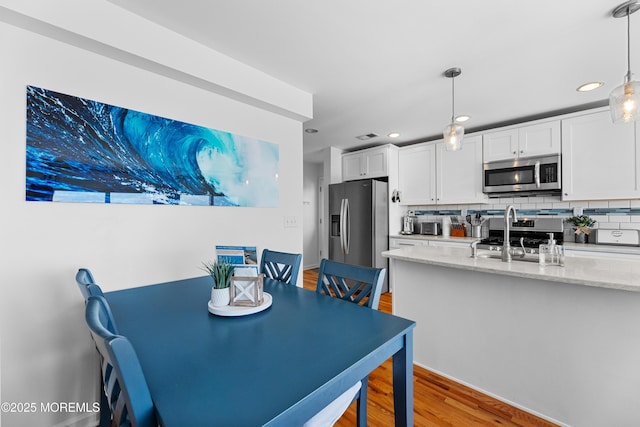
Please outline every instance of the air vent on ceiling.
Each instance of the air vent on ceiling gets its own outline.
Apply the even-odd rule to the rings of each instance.
[[[377,137],[378,135],[374,133],[368,133],[370,134],[366,134],[355,137],[360,140],[368,140]]]

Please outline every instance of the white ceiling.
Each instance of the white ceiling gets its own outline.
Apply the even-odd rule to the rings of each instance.
[[[346,150],[391,142],[399,145],[438,137],[451,118],[451,80],[442,76],[445,69],[456,66],[463,70],[456,80],[456,114],[468,114],[472,119],[464,125],[468,131],[533,116],[605,102],[611,89],[622,83],[627,64],[626,19],[611,18],[611,11],[624,0],[547,0],[525,1],[503,0],[170,0],[109,0],[114,3],[314,95],[314,118],[303,127],[319,129],[317,134],[304,134],[304,156],[306,161],[316,161],[320,150],[331,145]],[[631,16],[632,70],[640,70],[640,17],[640,13]],[[588,94],[575,91],[580,84],[596,80],[605,82],[605,86]],[[374,132],[381,136],[368,141],[359,141],[356,136]],[[402,134],[393,141],[385,135],[394,131]]]

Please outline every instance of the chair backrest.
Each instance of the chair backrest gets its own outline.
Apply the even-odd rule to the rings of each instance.
[[[89,296],[99,296],[104,297],[103,291],[101,289],[99,285],[95,284],[89,284],[86,288]]]
[[[338,262],[326,259],[322,259],[316,288],[316,292],[345,300],[377,310],[379,305],[380,297],[386,271],[384,268],[375,268],[352,265]]]
[[[87,286],[95,283],[93,276],[89,269],[84,268],[80,268],[77,273],[75,278],[78,286],[86,302],[90,295],[88,291]]]
[[[106,329],[111,334],[115,335],[119,334],[112,312],[108,303],[100,291],[99,293],[93,294],[86,301],[87,305],[90,299],[98,302],[92,303],[98,307],[91,310],[96,310],[98,318],[96,324],[100,325]],[[93,289],[101,289],[96,285],[90,285],[90,292],[94,292]],[[88,311],[85,307],[85,313],[88,314]]]
[[[85,318],[102,359],[102,373],[105,392],[113,418],[113,425],[119,426],[157,427],[153,402],[137,356],[131,344],[125,337],[112,333],[103,321],[104,309],[108,308],[108,304],[104,298],[92,296],[87,300]]]
[[[297,254],[280,252],[264,249],[262,253],[260,265],[260,272],[264,274],[267,277],[290,284],[296,284],[298,278],[298,274],[302,258],[302,254]]]

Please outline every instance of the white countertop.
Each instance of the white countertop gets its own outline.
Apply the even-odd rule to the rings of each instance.
[[[500,259],[490,258],[472,258],[470,248],[440,247],[424,246],[420,245],[386,251],[381,254],[387,258],[467,270],[549,281],[630,291],[640,292],[640,262],[631,260],[616,259],[601,257],[565,256],[565,267],[557,266],[542,266],[534,262],[520,261],[504,262]]]
[[[576,243],[569,241],[565,241],[563,245],[565,250],[585,252],[598,252],[614,254],[640,255],[640,247],[634,246],[610,245],[600,245],[592,244]],[[432,235],[411,234],[407,235],[398,234],[396,235],[391,235],[390,238],[399,239],[425,240],[429,241],[433,240],[438,241],[465,242],[471,243],[476,240],[481,240],[477,238],[467,237],[436,236]]]

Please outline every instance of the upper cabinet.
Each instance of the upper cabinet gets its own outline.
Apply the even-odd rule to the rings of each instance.
[[[559,154],[561,151],[561,140],[560,121],[556,120],[520,127],[516,127],[494,132],[485,133],[483,136],[483,156],[484,162],[515,159],[522,157],[528,157],[552,154]]]
[[[562,138],[563,142],[562,175],[563,201],[577,200],[627,199],[640,197],[640,144],[634,123],[622,124],[612,124],[608,108],[603,110],[573,117],[562,120]]]
[[[382,147],[377,147],[344,154],[342,158],[342,177],[343,181],[357,180],[361,179],[383,177],[388,176],[388,167],[390,146],[387,145]]]
[[[444,142],[438,143],[436,147],[436,163],[437,181],[436,200],[438,204],[456,204],[483,203],[487,202],[487,197],[482,191],[482,183],[483,167],[482,163],[483,149],[483,140],[481,135],[463,138],[462,149],[458,151],[446,151]]]
[[[400,148],[398,155],[398,182],[400,193],[400,205],[408,205],[436,204],[436,143],[421,143],[404,148]]]
[[[487,201],[487,197],[482,192],[482,136],[477,136],[465,137],[462,146],[462,150],[453,152],[446,151],[444,142],[424,143],[399,149],[398,164],[400,199],[401,205],[457,204],[482,203]]]

